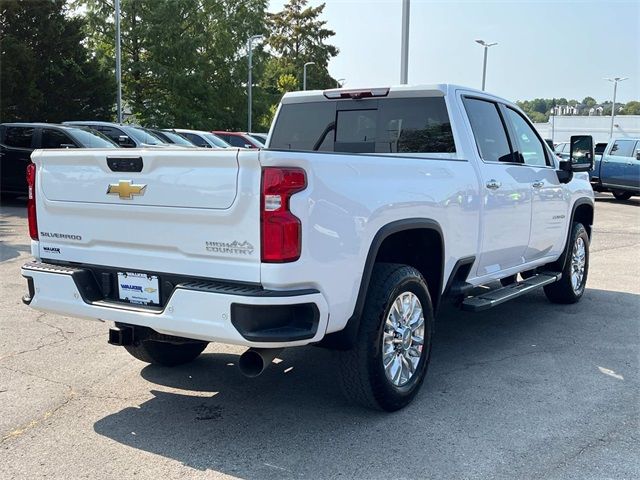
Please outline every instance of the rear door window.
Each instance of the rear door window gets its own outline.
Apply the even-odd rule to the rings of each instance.
[[[614,156],[631,157],[633,152],[634,142],[633,140],[616,140],[609,154]]]
[[[425,97],[395,99],[389,98],[355,101],[325,101],[282,105],[270,142],[270,148],[277,149],[308,150],[362,153],[455,153],[455,145],[446,105],[443,97]]]
[[[35,130],[33,127],[6,126],[4,142],[6,146],[17,148],[31,148],[33,135]]]
[[[465,98],[464,103],[480,155],[485,162],[514,162],[514,156],[509,142],[504,124],[496,103],[474,98]]]
[[[75,143],[68,135],[61,131],[49,128],[45,128],[42,132],[41,147],[45,149],[60,148],[67,148],[71,147],[76,146]]]

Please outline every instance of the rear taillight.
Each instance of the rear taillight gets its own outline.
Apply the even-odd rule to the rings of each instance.
[[[28,196],[27,211],[29,230],[30,237],[34,240],[38,240],[38,234],[36,210],[36,166],[31,162],[26,169],[26,177],[28,188]]]
[[[291,213],[289,202],[292,195],[306,188],[306,175],[304,170],[299,168],[265,167],[262,171],[261,210],[261,254],[262,262],[273,263],[278,263],[295,261],[300,257],[301,249],[301,221]]]

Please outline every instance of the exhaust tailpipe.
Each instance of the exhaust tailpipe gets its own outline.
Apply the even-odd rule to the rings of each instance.
[[[241,355],[238,364],[240,370],[243,375],[253,378],[258,376],[264,372],[283,348],[250,348]]]

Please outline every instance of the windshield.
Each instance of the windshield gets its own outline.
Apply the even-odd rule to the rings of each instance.
[[[219,148],[227,148],[231,147],[231,145],[213,134],[209,133],[202,133],[201,135],[203,136],[214,145]]]
[[[83,148],[118,148],[118,145],[99,132],[87,128],[69,127],[65,130],[69,133],[81,144]]]
[[[179,134],[171,131],[164,130],[160,133],[168,138],[170,142],[174,144],[192,147],[195,146],[194,144]]]
[[[129,136],[133,138],[136,142],[150,145],[164,145],[165,143],[161,139],[149,132],[141,128],[137,127],[127,126],[123,126],[122,128]]]

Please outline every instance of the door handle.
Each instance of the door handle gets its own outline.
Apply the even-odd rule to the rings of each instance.
[[[494,179],[490,179],[486,184],[486,188],[493,190],[500,188],[501,184],[501,183]]]
[[[537,181],[532,183],[532,187],[536,188],[540,188],[544,186],[544,182],[542,181]]]

